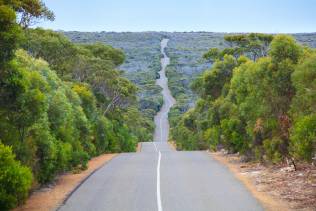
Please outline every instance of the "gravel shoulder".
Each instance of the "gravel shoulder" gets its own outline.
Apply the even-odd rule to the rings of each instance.
[[[76,187],[90,175],[116,156],[116,154],[105,154],[99,156],[92,159],[88,162],[88,169],[76,174],[70,173],[64,174],[57,177],[53,184],[46,187],[41,188],[33,192],[25,204],[24,204],[13,210],[15,211],[45,211],[56,210]]]
[[[249,163],[241,162],[240,157],[235,154],[226,154],[222,152],[213,152],[215,153],[210,153],[212,157],[229,168],[229,169],[235,176],[238,179],[242,182],[253,195],[258,200],[262,203],[266,210],[303,210],[307,211],[316,209],[316,168],[313,166],[300,164],[297,171],[294,171],[294,168],[283,165],[277,165],[267,166],[257,163]]]
[[[142,147],[142,143],[139,142],[137,145],[136,151],[137,153],[141,152]]]

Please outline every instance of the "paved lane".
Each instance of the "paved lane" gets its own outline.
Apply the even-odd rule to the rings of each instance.
[[[212,210],[217,211],[222,210],[250,211],[263,210],[259,203],[255,200],[242,184],[230,173],[228,169],[214,160],[205,152],[183,152],[161,151],[160,181],[162,211],[208,211]],[[157,211],[157,169],[158,153],[150,151],[154,148],[154,143],[146,143],[148,151],[144,151],[137,153],[122,154],[115,158],[95,173],[77,189],[60,210],[65,211]]]
[[[152,211],[157,210],[156,193],[156,171],[157,159],[158,157],[156,153],[131,153],[129,154],[122,154],[116,157],[96,172],[90,177],[79,187],[59,210],[64,211]]]
[[[144,142],[142,143],[141,144],[141,152],[144,153],[144,152],[147,153],[151,153],[149,152],[153,153],[157,152],[157,145],[156,145],[152,142]]]
[[[144,142],[142,143],[141,144],[141,151],[142,153],[146,152],[146,153],[150,152],[154,153],[155,152],[157,153],[158,151],[165,152],[174,152],[174,151],[167,142]]]
[[[216,161],[211,158],[207,152],[176,152],[172,153],[162,153],[161,164],[161,190],[163,210],[166,211],[208,211],[212,210],[217,211],[228,211],[232,210],[241,211],[248,211],[263,210],[259,203],[257,202],[240,182],[236,180],[229,170]]]

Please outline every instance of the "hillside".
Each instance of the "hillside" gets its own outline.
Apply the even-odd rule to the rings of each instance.
[[[177,100],[177,104],[172,110],[171,117],[175,116],[186,111],[193,106],[196,97],[190,88],[190,83],[200,74],[205,70],[210,68],[212,65],[202,58],[202,55],[210,49],[216,47],[222,49],[228,47],[223,38],[228,33],[202,32],[176,32],[172,33],[168,32],[124,32],[120,33],[114,32],[81,32],[74,31],[70,32],[62,32],[75,43],[86,43],[103,42],[117,48],[123,49],[126,55],[126,60],[119,68],[124,71],[124,75],[132,81],[137,84],[140,89],[138,95],[140,99],[141,109],[149,111],[151,118],[158,111],[162,103],[159,87],[155,85],[155,79],[160,67],[160,40],[164,37],[170,39],[166,50],[171,62],[167,69],[167,75],[169,79],[169,86],[174,96]],[[300,33],[293,35],[299,43],[312,47],[316,47],[316,33]]]

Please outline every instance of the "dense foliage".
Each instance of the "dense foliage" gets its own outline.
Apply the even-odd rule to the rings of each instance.
[[[16,161],[13,153],[10,147],[3,145],[0,141],[0,169],[1,173],[0,180],[0,206],[1,210],[7,210],[12,208],[16,206],[20,202],[24,200],[27,196],[27,192],[31,185],[32,176],[31,172],[27,167],[21,166],[20,162]]]
[[[31,92],[29,88],[33,85],[30,81],[23,81],[24,77],[35,79],[37,76],[31,73],[26,73],[23,68],[18,66],[17,61],[14,60],[15,55],[15,51],[22,36],[22,28],[26,27],[31,24],[34,19],[39,18],[45,18],[53,20],[54,16],[41,1],[37,0],[27,1],[29,0],[21,0],[19,1],[0,1],[0,94],[0,136],[3,142],[10,141],[5,138],[13,140],[13,136],[19,142],[25,134],[25,128],[31,126],[41,113],[41,107],[44,106],[43,101],[44,97],[39,89],[43,84],[34,84],[35,88]],[[28,194],[32,181],[32,174],[28,167],[21,166],[19,162],[15,160],[15,157],[10,148],[0,143],[0,166],[1,170],[0,179],[0,210],[8,210],[23,202]],[[10,124],[14,124],[14,131],[11,130],[13,127],[6,127]],[[15,147],[16,150],[22,149],[20,147]],[[30,105],[34,102],[34,105]]]
[[[316,54],[315,50],[301,46],[290,36],[278,35],[274,37],[258,34],[228,36],[224,38],[232,47],[225,49],[211,49],[204,57],[215,61],[211,69],[206,71],[193,82],[192,88],[199,96],[196,106],[187,112],[178,120],[178,124],[172,129],[172,137],[176,142],[179,149],[215,149],[224,147],[232,152],[238,152],[244,155],[249,159],[257,159],[263,161],[279,162],[286,159],[298,159],[310,162],[316,153],[315,94],[316,71],[315,59]]]
[[[0,50],[0,153],[0,210],[9,210],[25,200],[32,185],[43,184],[49,182],[59,173],[74,169],[85,169],[90,158],[105,152],[126,152],[135,151],[137,142],[151,140],[153,125],[150,119],[140,111],[137,99],[138,88],[130,81],[124,77],[122,72],[116,68],[124,62],[125,56],[123,52],[110,46],[99,43],[87,44],[74,44],[63,35],[52,31],[40,29],[28,29],[34,20],[39,18],[54,19],[54,14],[39,0],[22,1],[0,1],[0,39],[1,43]]]

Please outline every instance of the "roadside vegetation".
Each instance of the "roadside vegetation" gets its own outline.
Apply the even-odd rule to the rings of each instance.
[[[139,105],[139,108],[146,120],[151,123],[152,135],[154,128],[154,117],[162,105],[163,101],[160,87],[156,85],[156,80],[159,75],[160,67],[160,43],[164,34],[156,32],[124,32],[120,33],[114,32],[81,32],[72,31],[68,32],[63,32],[72,42],[80,44],[87,44],[96,42],[109,44],[113,47],[124,50],[126,58],[124,62],[118,68],[123,71],[123,76],[127,78],[135,84],[138,88],[137,93]],[[152,140],[151,136],[150,140]]]
[[[0,1],[0,147],[0,210],[9,210],[22,203],[28,195],[30,189],[52,181],[57,174],[67,171],[85,169],[90,158],[108,152],[126,152],[135,151],[138,141],[148,141],[152,138],[153,123],[140,111],[137,96],[138,89],[132,82],[128,80],[118,68],[124,62],[125,56],[122,51],[101,43],[79,44],[74,44],[62,34],[48,30],[28,28],[39,19],[54,20],[54,14],[40,0],[24,1],[17,1]]]
[[[169,116],[170,126],[173,127],[178,123],[178,117],[180,116],[191,108],[195,106],[198,96],[190,87],[190,84],[201,74],[206,70],[210,68],[214,62],[214,61],[208,59],[204,59],[203,55],[208,52],[210,48],[215,48],[221,51],[227,48],[231,48],[230,43],[225,40],[225,36],[235,35],[228,33],[204,32],[175,32],[173,33],[164,33],[165,36],[170,39],[166,50],[171,62],[166,71],[169,87],[173,95],[177,101],[176,105],[170,110]],[[291,35],[301,44],[316,48],[316,33],[300,33]]]
[[[203,57],[212,62],[212,67],[199,76],[192,84],[192,88],[199,97],[194,107],[177,119],[177,124],[172,130],[171,134],[179,149],[183,150],[218,149],[224,148],[233,153],[239,152],[245,159],[276,163],[287,160],[295,164],[295,160],[312,162],[316,152],[316,98],[315,94],[316,72],[316,51],[311,48],[298,44],[293,37],[285,35],[244,34],[240,35],[225,35],[226,49],[211,48]]]

